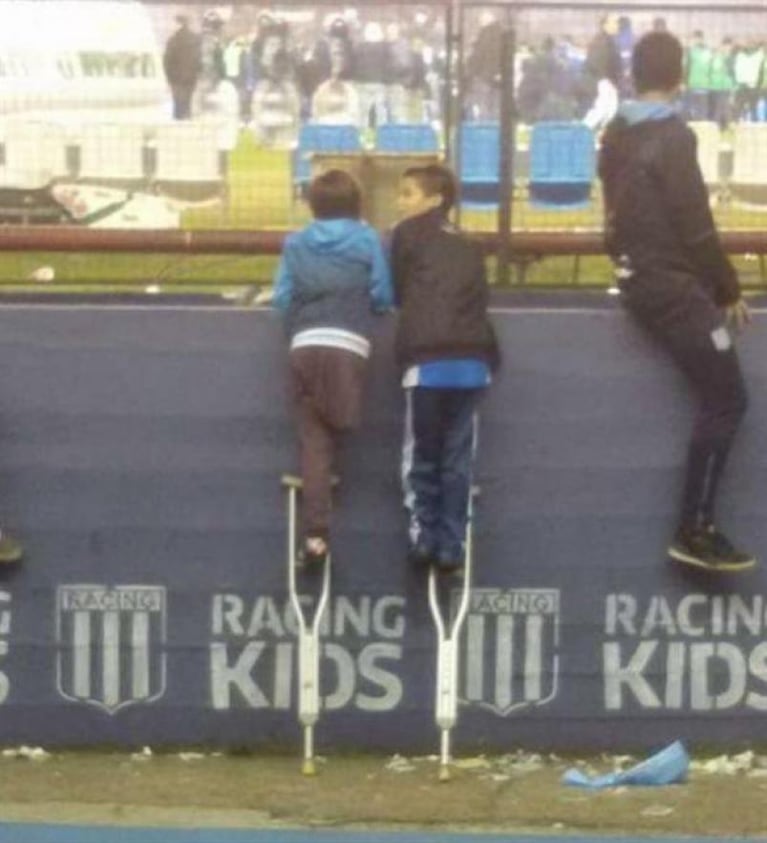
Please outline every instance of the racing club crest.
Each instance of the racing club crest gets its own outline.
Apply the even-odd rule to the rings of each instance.
[[[464,671],[462,702],[489,709],[501,717],[528,707],[544,705],[554,699],[557,693],[560,612],[560,592],[555,589],[514,589],[508,590],[479,588],[473,590],[466,622]]]
[[[166,683],[166,589],[160,586],[130,585],[110,587],[102,585],[64,585],[57,589],[56,613],[57,669],[57,688],[60,694],[69,700],[88,703],[112,714],[131,704],[153,702],[164,695]]]

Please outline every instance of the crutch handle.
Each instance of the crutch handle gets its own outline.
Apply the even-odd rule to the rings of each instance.
[[[303,490],[303,481],[302,477],[290,473],[282,474],[281,483],[284,488],[290,489],[294,489],[299,491]],[[340,478],[336,475],[331,475],[331,486],[334,488],[340,484]]]

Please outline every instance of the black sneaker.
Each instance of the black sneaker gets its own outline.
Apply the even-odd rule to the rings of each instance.
[[[23,547],[18,541],[0,529],[0,564],[6,564],[18,562],[23,558]]]
[[[444,559],[439,559],[435,564],[436,571],[440,574],[448,576],[453,576],[458,579],[461,579],[465,577],[465,564],[463,560],[456,560],[452,559],[448,560]]]
[[[435,543],[426,537],[421,535],[417,541],[409,545],[407,555],[407,563],[417,568],[428,567],[434,563],[436,559],[436,548]]]
[[[696,528],[680,528],[668,549],[668,555],[677,562],[713,571],[738,571],[750,569],[755,566],[756,560],[753,555],[736,549],[723,533],[716,530],[712,525]]]
[[[463,577],[465,573],[465,558],[462,548],[458,548],[454,553],[446,552],[444,550],[440,552],[435,562],[435,566],[438,572],[447,575],[454,575],[458,577]]]

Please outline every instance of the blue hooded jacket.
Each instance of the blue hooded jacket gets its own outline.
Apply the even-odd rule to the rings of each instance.
[[[275,282],[274,305],[284,313],[289,336],[311,328],[335,328],[349,331],[367,338],[372,326],[372,314],[393,307],[393,293],[390,272],[379,236],[368,224],[356,219],[341,218],[316,220],[300,231],[289,235],[286,239]]]

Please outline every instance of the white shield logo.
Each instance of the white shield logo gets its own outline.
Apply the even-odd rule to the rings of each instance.
[[[466,620],[464,684],[462,702],[486,708],[503,717],[526,707],[545,705],[557,695],[560,592],[554,589],[478,589],[472,590],[469,612]],[[457,592],[452,595],[455,604]]]
[[[131,704],[152,702],[164,695],[166,680],[166,589],[160,586],[132,585],[110,587],[102,585],[67,585],[57,588],[56,619],[57,663],[57,687],[60,694],[67,699],[89,703],[111,714]]]

